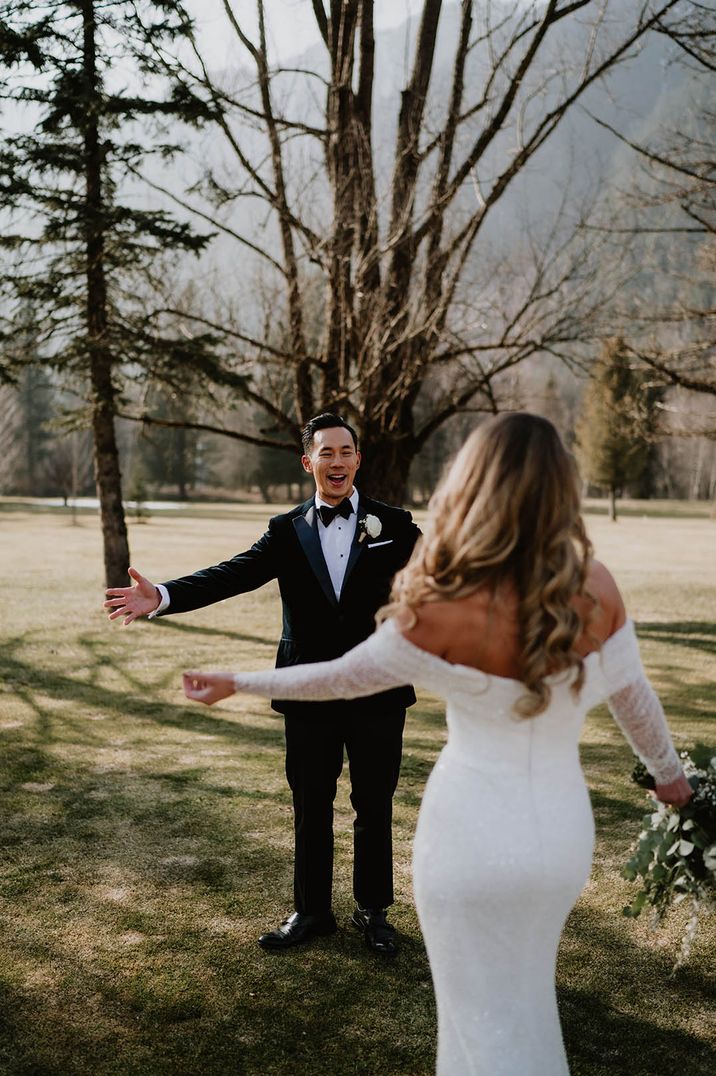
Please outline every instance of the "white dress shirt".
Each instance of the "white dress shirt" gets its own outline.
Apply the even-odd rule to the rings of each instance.
[[[353,511],[347,519],[338,514],[327,528],[318,514],[318,530],[321,546],[336,597],[339,601],[351,547],[356,533],[359,493],[354,487],[349,498]],[[325,503],[316,492],[315,498],[316,512],[322,506],[334,507]]]
[[[359,495],[355,486],[349,498],[353,511],[347,520],[338,514],[328,527],[325,527],[317,511],[317,523],[320,543],[337,600],[339,600],[351,546],[356,532]],[[153,619],[168,608],[170,604],[169,594],[164,584],[158,584],[156,588],[161,596],[160,604],[148,615],[148,619]],[[322,505],[329,505],[316,494],[315,499],[316,512]]]

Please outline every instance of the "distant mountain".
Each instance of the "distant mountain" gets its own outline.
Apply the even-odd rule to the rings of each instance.
[[[652,34],[644,46],[593,86],[567,115],[490,213],[484,236],[494,253],[508,254],[528,226],[538,231],[552,220],[565,197],[572,216],[594,192],[604,199],[614,184],[627,185],[634,158],[615,137],[595,123],[590,113],[621,130],[627,137],[644,137],[687,106],[690,90],[685,69],[671,62],[668,39]],[[409,79],[419,18],[414,17],[403,25],[377,34],[374,95],[374,142],[379,191],[386,203],[393,164],[392,157],[401,93]],[[580,17],[565,19],[549,36],[526,80],[529,87],[546,86],[530,108],[535,115],[555,103],[562,82],[555,74],[569,64],[578,69],[585,61],[590,29]],[[294,198],[319,230],[322,226],[329,195],[321,170],[320,143],[299,139],[287,149]],[[428,127],[435,131],[448,97],[460,15],[458,2],[444,4],[427,112],[436,121]],[[325,90],[319,80],[296,74],[283,74],[275,86],[275,100],[286,115],[317,125],[322,125]],[[275,227],[253,200],[238,200],[232,213],[232,225],[243,232],[259,229],[258,242],[269,247],[276,239]],[[508,159],[516,138],[514,127],[508,127],[497,139],[480,166],[480,177],[488,187]],[[192,148],[193,156],[204,164],[211,161],[221,176],[223,158],[227,176],[239,173],[237,162],[225,153],[216,132]],[[470,105],[480,93],[489,61],[486,44],[472,50],[467,69],[465,104]],[[326,51],[321,43],[284,65],[328,75]],[[238,129],[243,149],[255,159],[266,158],[264,137],[248,124]],[[229,240],[220,240],[213,255],[235,270],[237,247]],[[238,72],[230,78],[235,90],[256,83],[252,71]],[[495,26],[515,5],[492,2],[492,21]],[[469,187],[455,213],[459,214],[474,208],[474,191]],[[479,130],[477,119],[462,136],[465,143]],[[244,251],[241,266],[251,265],[254,259]],[[618,41],[619,25],[612,25],[613,38]],[[620,15],[626,24],[631,5]],[[477,4],[479,18],[484,6]]]

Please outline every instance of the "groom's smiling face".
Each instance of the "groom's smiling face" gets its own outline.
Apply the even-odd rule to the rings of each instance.
[[[322,500],[329,504],[337,504],[351,494],[355,475],[360,465],[360,454],[357,450],[350,431],[342,427],[333,427],[315,431],[309,455],[302,456],[302,464],[305,470],[313,475],[318,493]]]

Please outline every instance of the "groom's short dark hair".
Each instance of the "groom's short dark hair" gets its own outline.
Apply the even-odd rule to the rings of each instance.
[[[342,418],[334,413],[326,412],[312,418],[306,423],[301,432],[301,437],[305,455],[309,455],[311,450],[315,433],[319,430],[333,428],[345,428],[351,435],[357,452],[358,449],[358,439],[355,429]]]

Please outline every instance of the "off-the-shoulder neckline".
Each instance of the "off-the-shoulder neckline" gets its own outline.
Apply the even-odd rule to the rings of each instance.
[[[409,641],[400,629],[394,618],[390,618],[384,623],[391,626],[400,643],[421,658],[460,675],[466,674],[484,681],[497,681],[509,685],[514,685],[524,688],[524,683],[518,679],[509,677],[500,676],[474,667],[448,661],[429,651],[424,649]],[[623,636],[635,633],[634,621],[628,617],[622,626],[606,639],[599,650],[592,651],[585,656],[584,660],[586,664],[593,658],[599,658],[603,656],[606,648],[611,649]],[[554,684],[568,682],[570,674],[563,672],[551,674],[545,679],[548,684]]]

